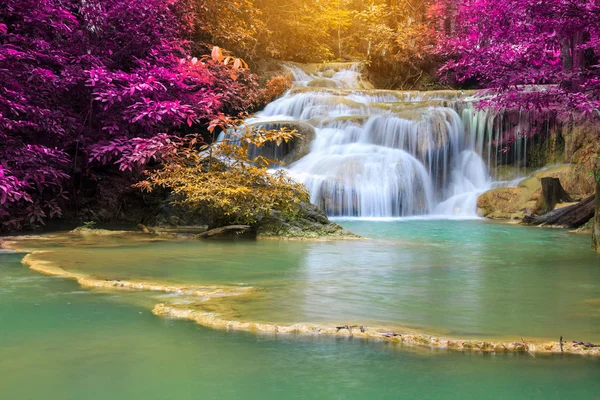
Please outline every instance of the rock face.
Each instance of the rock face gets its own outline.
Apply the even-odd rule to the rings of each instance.
[[[271,159],[280,161],[286,164],[290,164],[298,160],[308,154],[310,150],[310,144],[315,138],[315,130],[310,124],[297,121],[275,121],[266,123],[258,123],[254,125],[270,130],[278,130],[284,128],[297,131],[298,137],[287,143],[283,143],[279,146],[273,143],[268,143],[259,150],[257,149],[251,151],[251,156],[255,156],[260,155]]]
[[[498,188],[487,192],[480,196],[478,200],[478,209],[481,216],[493,219],[521,219],[527,214],[535,213],[542,188],[541,179],[549,177],[560,179],[560,182],[568,194],[576,200],[581,200],[589,196],[593,193],[588,182],[587,177],[583,177],[578,173],[576,165],[569,164],[565,164],[554,167],[537,171],[528,178],[519,183],[518,187],[514,188]],[[568,204],[567,203],[558,204],[557,208]]]
[[[500,188],[489,191],[480,196],[477,204],[480,215],[492,219],[518,219],[522,218],[528,205],[532,206],[531,204],[527,204],[531,196],[530,192],[519,187],[517,188]]]
[[[357,236],[338,225],[329,221],[324,212],[316,206],[310,203],[300,203],[300,216],[292,219],[287,217],[280,212],[274,211],[270,214],[261,218],[256,225],[256,233],[259,238],[267,238],[271,237],[278,238],[313,239],[321,238],[326,239],[359,238]]]

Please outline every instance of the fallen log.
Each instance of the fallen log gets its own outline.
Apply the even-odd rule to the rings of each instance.
[[[546,177],[541,179],[542,192],[536,205],[536,211],[540,214],[544,214],[554,210],[557,204],[563,202],[573,202],[573,200],[569,194],[565,191],[560,182],[559,178]]]
[[[592,348],[596,347],[600,347],[600,345],[596,344],[593,344],[589,342],[583,342],[574,340],[573,343],[577,345],[581,345],[585,347]]]
[[[251,227],[248,225],[229,225],[231,226],[226,226],[209,230],[205,232],[198,234],[196,237],[204,239],[205,238],[209,238],[222,235],[228,233],[242,233],[248,231]]]
[[[566,207],[554,210],[539,216],[525,216],[522,223],[529,225],[552,227],[577,228],[585,224],[594,217],[595,209],[594,210],[596,196],[592,195],[586,199],[576,204]]]

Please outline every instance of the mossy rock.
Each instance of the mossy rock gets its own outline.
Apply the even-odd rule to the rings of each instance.
[[[322,77],[330,79],[334,77],[337,72],[333,70],[326,70],[328,71],[323,71],[321,74]]]
[[[570,232],[576,233],[587,234],[592,234],[593,231],[595,227],[595,222],[594,218],[593,218],[584,225]],[[600,301],[599,304],[600,306]]]
[[[319,98],[319,102],[324,105],[343,105],[353,109],[366,109],[366,104],[358,102],[342,96],[338,96],[328,97],[323,96]]]
[[[350,116],[328,117],[319,117],[306,121],[310,124],[316,126],[325,126],[330,125],[338,121],[344,123],[354,124],[358,125],[362,125],[366,123],[370,117],[369,115],[357,115],[355,116]]]
[[[360,237],[346,230],[340,226],[329,221],[324,212],[316,206],[310,203],[304,202],[299,205],[300,208],[299,215],[293,217],[289,217],[280,212],[272,210],[270,214],[261,217],[255,227],[257,237],[262,238],[318,239],[345,239],[358,238]]]
[[[323,78],[316,78],[314,79],[308,83],[307,87],[318,88],[337,88],[339,84],[335,81],[331,79]]]

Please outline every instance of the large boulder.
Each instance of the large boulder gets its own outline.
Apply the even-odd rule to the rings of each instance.
[[[481,216],[492,219],[519,219],[523,218],[531,193],[527,190],[518,186],[517,188],[500,188],[491,190],[481,195],[478,200],[478,211]]]
[[[480,216],[493,219],[522,219],[526,214],[535,213],[542,187],[541,182],[541,178],[551,177],[560,179],[562,185],[568,194],[576,200],[580,200],[589,197],[593,192],[587,181],[587,176],[583,176],[577,165],[571,164],[565,164],[547,168],[535,172],[529,177],[520,182],[517,188],[499,188],[491,190],[481,195],[478,200],[478,209]]]

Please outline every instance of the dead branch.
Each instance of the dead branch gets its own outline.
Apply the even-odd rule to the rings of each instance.
[[[521,340],[525,346],[526,351],[534,358],[535,358],[535,356],[530,350],[528,343],[522,338],[521,339]]]

